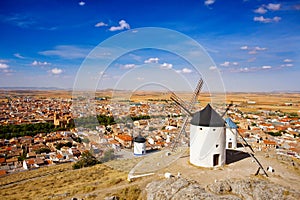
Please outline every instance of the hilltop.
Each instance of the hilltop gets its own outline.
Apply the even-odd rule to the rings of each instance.
[[[274,154],[260,154],[256,155],[264,166],[271,166],[275,169],[274,173],[268,172],[269,178],[262,175],[254,176],[257,166],[249,157],[216,169],[206,169],[193,166],[188,163],[188,155],[186,154],[170,165],[160,170],[156,171],[154,175],[136,179],[131,182],[126,181],[129,170],[139,162],[142,158],[137,158],[125,160],[117,160],[87,168],[76,170],[72,169],[71,163],[63,164],[9,175],[0,178],[1,199],[70,199],[74,197],[81,199],[103,199],[108,197],[117,196],[121,199],[166,199],[163,195],[169,194],[172,199],[188,198],[188,195],[196,195],[195,188],[199,188],[197,195],[210,199],[256,199],[260,195],[262,199],[266,199],[271,195],[276,194],[273,199],[282,199],[281,197],[292,199],[298,199],[300,196],[298,183],[300,179],[299,162],[289,157],[285,159],[274,157]],[[165,179],[164,175],[166,171],[176,176],[180,171],[180,178]],[[170,184],[177,187],[175,190],[168,188]],[[255,190],[255,194],[247,196]],[[295,161],[293,166],[290,161]],[[247,190],[247,194],[242,192]],[[177,192],[182,189],[181,193]]]

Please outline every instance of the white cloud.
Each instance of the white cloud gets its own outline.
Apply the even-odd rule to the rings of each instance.
[[[249,72],[250,71],[249,68],[245,67],[246,68],[241,68],[240,67],[239,72]]]
[[[85,4],[85,2],[84,1],[80,1],[78,4],[81,6],[84,6]]]
[[[15,71],[8,69],[7,69],[3,69],[2,72],[7,73],[11,73]]]
[[[281,19],[281,17],[280,17],[277,16],[273,17],[273,22],[279,22]]]
[[[39,52],[39,54],[47,56],[58,56],[62,58],[71,59],[84,58],[87,56],[91,49],[78,47],[79,46],[67,45],[59,45],[54,48],[55,49]]]
[[[184,68],[180,70],[175,70],[176,73],[182,73],[187,74],[192,73],[192,70],[188,68]]]
[[[252,19],[255,21],[264,23],[279,22],[281,19],[281,17],[276,16],[272,18],[264,18],[263,16],[257,17],[257,16]]]
[[[285,59],[284,62],[292,62],[294,60],[289,59]]]
[[[270,3],[266,6],[267,8],[267,9],[275,11],[279,10],[281,6],[281,4],[276,4]]]
[[[253,58],[250,58],[246,61],[249,62],[254,62],[256,59],[256,57],[251,57]]]
[[[255,21],[267,23],[270,22],[271,19],[269,18],[265,18],[262,16],[258,17],[254,17],[253,20]]]
[[[63,70],[58,68],[54,68],[49,71],[54,75],[58,75],[62,73],[63,71]]]
[[[12,72],[15,72],[12,70],[8,68],[10,68],[8,64],[3,63],[0,63],[0,72],[5,73],[5,75],[12,75]],[[5,60],[1,60],[1,62],[3,61],[4,62],[8,62]]]
[[[300,4],[297,4],[293,6],[293,9],[298,10],[300,10]]]
[[[257,54],[257,51],[255,50],[251,50],[253,51],[249,51],[248,54],[252,55]]]
[[[160,58],[154,57],[156,58],[150,58],[144,61],[144,63],[158,63],[159,59]]]
[[[242,50],[249,50],[248,53],[248,54],[252,55],[257,54],[257,51],[263,51],[268,49],[264,47],[255,46],[257,47],[255,47],[243,46],[239,48]]]
[[[5,69],[9,68],[9,65],[8,65],[4,63],[0,63],[0,69]]]
[[[182,71],[182,73],[187,73],[185,74],[190,73],[193,71],[191,69],[187,68],[183,68]]]
[[[238,64],[240,63],[236,62],[231,63],[235,66],[240,65]]]
[[[253,11],[256,13],[260,14],[264,14],[268,11],[262,6]]]
[[[41,66],[52,65],[50,63],[46,62],[42,62],[34,60],[32,63],[33,66]]]
[[[215,3],[215,0],[205,0],[204,3],[207,7],[208,6],[211,5]]]
[[[266,66],[262,66],[262,69],[271,69],[272,67],[273,66],[264,65]]]
[[[247,46],[243,46],[239,48],[242,50],[248,50],[250,48]]]
[[[18,53],[15,53],[14,56],[21,59],[25,59],[26,58]]]
[[[283,67],[291,67],[295,66],[291,63],[287,63],[287,64],[280,65]]]
[[[262,51],[266,50],[268,48],[262,47],[257,46],[256,48],[255,46],[255,50]]]
[[[124,69],[130,69],[135,68],[135,64],[124,64],[126,65],[121,65],[121,68]]]
[[[124,20],[120,20],[122,21],[119,21],[119,26],[114,26],[110,27],[109,31],[110,30],[111,31],[115,31],[127,29],[130,29],[130,25]]]
[[[223,63],[219,65],[223,67],[228,67],[230,64],[230,62],[226,61]]]
[[[163,69],[172,69],[173,65],[170,63],[164,63],[159,66]]]
[[[209,70],[217,70],[217,67],[215,66],[211,66],[210,65]]]
[[[109,25],[103,22],[97,22],[99,23],[95,24],[95,27],[100,27],[107,26]]]
[[[144,78],[142,77],[137,77],[137,80],[140,81],[144,80]]]

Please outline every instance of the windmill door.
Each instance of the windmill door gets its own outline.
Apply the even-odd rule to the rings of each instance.
[[[213,166],[218,166],[219,164],[219,160],[220,154],[214,154],[213,157]]]
[[[232,142],[229,142],[228,144],[228,148],[230,148],[231,150],[232,146]]]

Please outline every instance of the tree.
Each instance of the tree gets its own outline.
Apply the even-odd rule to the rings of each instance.
[[[115,158],[114,151],[115,150],[111,149],[107,151],[105,151],[104,155],[100,160],[101,163],[107,162],[114,159]]]
[[[37,149],[35,152],[38,154],[45,153],[49,153],[52,151],[48,148],[43,147],[44,148]]]
[[[74,164],[72,165],[73,169],[77,169],[85,167],[89,167],[100,163],[89,151],[86,151],[82,153],[79,161],[78,161]]]

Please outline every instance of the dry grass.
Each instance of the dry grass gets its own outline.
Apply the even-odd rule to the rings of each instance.
[[[89,168],[85,168],[77,170],[72,170],[71,164],[64,164],[66,165],[57,166],[15,174],[0,178],[0,188],[1,190],[0,199],[50,199],[63,199],[67,198],[84,196],[90,193],[94,193],[86,199],[93,199],[106,196],[105,195],[110,188],[117,187],[121,185],[128,184],[126,180],[127,178],[127,173],[115,170],[112,169],[104,165],[97,165]]]
[[[142,157],[135,157],[137,158],[129,159],[125,159],[121,161],[119,160],[113,160],[103,164],[107,165],[109,167],[113,168],[113,169],[121,171],[128,172],[140,161],[142,160]]]
[[[140,194],[142,194],[142,190],[138,186],[135,185],[131,186],[124,188],[120,190],[115,193],[114,193],[110,196],[118,196],[120,200],[142,200],[143,198],[144,197]]]

